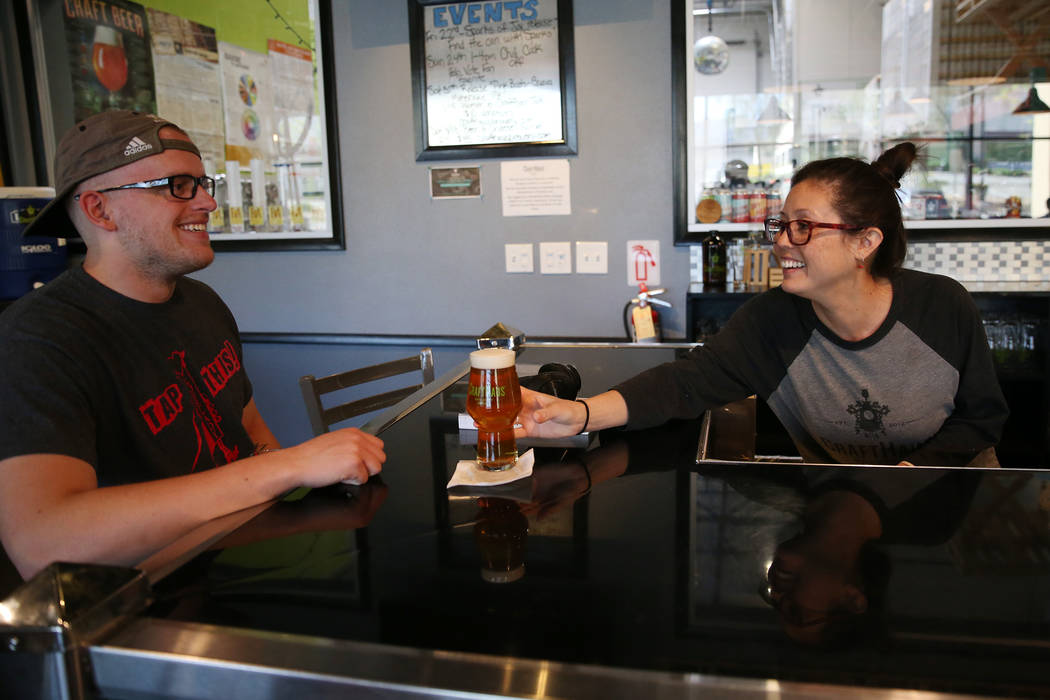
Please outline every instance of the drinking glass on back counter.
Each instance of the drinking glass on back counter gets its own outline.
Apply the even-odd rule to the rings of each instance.
[[[522,405],[521,394],[515,364],[515,351],[503,348],[486,348],[469,353],[471,366],[466,404],[467,413],[478,423],[477,462],[482,469],[493,471],[505,470],[514,465],[518,454],[513,430],[515,421]]]
[[[1009,314],[1005,315],[991,314],[983,321],[988,343],[997,366],[1002,369],[1019,370],[1039,370],[1043,365],[1043,353],[1045,349],[1046,321],[1029,316]]]

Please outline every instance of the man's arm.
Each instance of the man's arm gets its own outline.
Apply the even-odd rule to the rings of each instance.
[[[55,454],[22,455],[0,461],[0,537],[8,556],[26,579],[51,562],[60,560],[132,566],[208,520],[271,500],[298,486],[319,487],[339,482],[362,483],[380,470],[385,458],[382,441],[353,427],[328,433],[291,448],[252,457],[206,471],[183,476],[128,485],[99,488],[93,467],[81,459]]]
[[[242,414],[242,423],[252,442],[255,447],[255,453],[261,453],[265,451],[280,449],[280,445],[276,437],[269,428],[259,411],[253,397],[245,407]]]

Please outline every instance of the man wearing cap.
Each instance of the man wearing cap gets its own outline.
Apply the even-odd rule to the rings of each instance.
[[[380,439],[349,427],[282,450],[254,404],[251,384],[242,365],[238,329],[229,309],[208,286],[184,276],[209,265],[214,257],[206,228],[214,186],[191,139],[173,123],[139,112],[109,111],[87,118],[62,137],[56,156],[56,197],[27,228],[26,234],[66,236],[75,228],[87,246],[84,262],[19,300],[0,316],[0,484],[0,540],[13,563],[26,579],[54,560],[133,565],[209,519],[269,501],[298,486],[319,487],[342,481],[361,483],[380,470],[385,457]]]

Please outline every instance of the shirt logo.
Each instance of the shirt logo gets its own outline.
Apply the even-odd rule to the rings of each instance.
[[[145,142],[136,136],[129,141],[125,149],[124,154],[125,156],[129,156],[148,150],[152,150],[152,145]]]
[[[233,343],[227,340],[212,361],[199,371],[201,380],[197,379],[186,361],[186,351],[174,350],[168,358],[172,365],[176,381],[170,384],[158,395],[147,399],[138,409],[152,434],[156,435],[173,423],[187,408],[191,416],[192,426],[196,436],[196,451],[190,471],[195,471],[209,457],[215,466],[236,461],[239,456],[239,446],[228,447],[222,424],[223,418],[209,394],[216,397],[242,366]],[[201,389],[200,383],[202,379],[206,391]]]
[[[870,400],[868,388],[861,391],[862,400],[859,400],[847,407],[847,412],[855,417],[855,432],[859,435],[863,433],[868,437],[873,438],[886,434],[883,419],[891,410],[879,402]]]

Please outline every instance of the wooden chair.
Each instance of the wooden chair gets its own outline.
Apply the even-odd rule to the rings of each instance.
[[[318,378],[311,375],[302,376],[299,381],[302,394],[313,431],[316,436],[328,432],[331,425],[360,415],[391,406],[434,380],[434,366],[431,348],[423,348],[417,355]],[[421,383],[327,407],[322,406],[321,397],[331,392],[415,371],[422,371]]]

